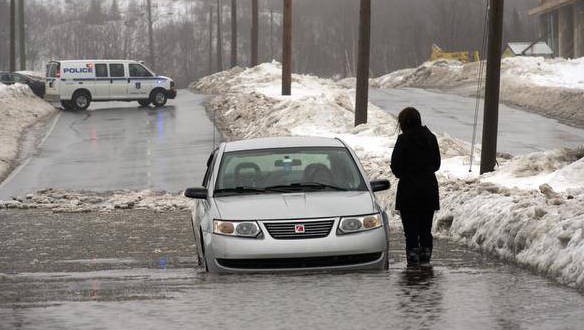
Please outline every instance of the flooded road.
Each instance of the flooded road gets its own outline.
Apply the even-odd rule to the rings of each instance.
[[[44,211],[16,211],[0,210],[0,220],[4,229],[0,232],[0,329],[181,329],[185,328],[244,329],[385,329],[580,329],[584,321],[582,294],[524,270],[445,241],[437,241],[433,268],[405,268],[401,233],[392,233],[390,270],[386,272],[375,272],[233,275],[209,275],[195,267],[194,246],[188,212],[118,211],[107,213],[55,214]]]
[[[475,104],[476,100],[472,98],[411,88],[402,89],[377,89],[371,90],[370,101],[387,112],[397,116],[402,109],[409,106],[416,107],[421,113],[424,124],[437,133],[445,133],[468,142],[472,142]],[[501,104],[499,111],[499,122],[498,151],[510,153],[514,155],[529,153],[563,147],[576,147],[582,144],[584,140],[584,130],[565,125],[555,120],[532,113],[512,108]],[[477,143],[481,142],[482,134],[483,102],[481,99],[477,129]]]

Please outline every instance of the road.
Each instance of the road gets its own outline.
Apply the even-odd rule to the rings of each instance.
[[[405,329],[579,329],[584,322],[584,295],[531,272],[444,241],[437,241],[433,268],[409,269],[405,266],[401,233],[392,233],[390,268],[389,272],[239,275],[207,275],[197,268],[189,212],[159,212],[143,210],[118,210],[102,213],[56,213],[40,210],[0,210],[0,329],[182,329],[186,328],[277,329],[362,329],[392,328]],[[200,182],[205,162],[213,144],[214,128],[202,105],[204,97],[181,90],[178,98],[163,109],[139,109],[132,104],[118,103],[97,104],[90,112],[64,112],[47,127],[46,140],[0,189],[0,197],[28,192],[45,187],[93,190],[132,189],[150,188],[177,191]],[[456,132],[465,120],[453,120],[450,126]]]
[[[0,210],[3,229],[0,234],[0,329],[392,329],[582,329],[584,296],[574,290],[557,285],[544,278],[445,241],[437,241],[433,268],[406,269],[401,234],[392,233],[390,270],[386,272],[365,272],[298,274],[219,275],[205,274],[195,267],[195,253],[188,212],[159,212],[140,210],[120,210],[104,213],[60,214],[37,210]]]
[[[62,111],[48,126],[48,134],[43,144],[0,186],[0,200],[46,188],[63,188],[76,190],[151,189],[175,192],[184,190],[187,185],[200,185],[208,156],[212,150],[214,139],[219,141],[220,137],[205,112],[203,104],[205,97],[182,89],[175,100],[170,100],[165,108],[139,108],[136,102],[119,102],[93,103],[89,111],[79,112]]]
[[[420,111],[423,121],[431,130],[441,133],[445,133],[468,142],[472,141],[472,136],[474,119],[475,99],[419,89],[405,88],[407,89],[375,89],[371,91],[370,101],[390,113],[397,115],[404,107],[413,106]],[[584,144],[584,130],[568,126],[557,121],[542,116],[501,105],[499,115],[498,151],[516,155],[564,147],[575,147]],[[480,143],[482,136],[482,111],[483,101],[481,101],[481,111],[478,117],[478,124],[477,143]]]

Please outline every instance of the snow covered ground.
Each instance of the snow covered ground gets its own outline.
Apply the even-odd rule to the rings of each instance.
[[[584,103],[584,58],[572,60],[558,59],[546,59],[539,57],[514,57],[503,59],[501,77],[501,98],[504,102],[519,106],[531,111],[539,113],[577,127],[584,127],[584,114],[581,110]],[[437,89],[465,96],[476,96],[479,68],[479,63],[473,63],[463,64],[457,61],[440,60],[432,62],[427,62],[417,68],[400,70],[371,80],[372,86],[382,88],[416,87],[421,88]]]
[[[35,96],[28,86],[21,84],[16,84],[8,86],[0,83],[0,183],[7,174],[18,154],[19,148],[19,142],[24,132],[28,127],[52,114],[57,109]]]
[[[434,230],[438,236],[466,243],[470,246],[535,269],[571,286],[584,289],[584,149],[562,149],[519,156],[511,159],[499,159],[500,167],[495,173],[479,176],[477,163],[473,167],[473,171],[469,173],[469,161],[470,147],[468,143],[445,136],[438,136],[444,164],[438,174],[441,185],[441,197],[442,209],[436,214]],[[207,77],[192,85],[195,89],[218,94],[207,107],[228,140],[267,136],[296,135],[337,136],[342,138],[355,149],[371,179],[385,177],[392,181],[392,190],[377,196],[392,216],[390,225],[394,228],[401,227],[398,215],[393,212],[393,201],[396,182],[389,168],[389,160],[398,132],[396,119],[370,104],[369,123],[353,128],[353,92],[333,81],[306,75],[293,75],[292,96],[280,96],[280,64],[267,63],[247,70],[237,68]],[[412,73],[406,70],[390,79],[406,79]],[[451,70],[449,64],[443,70]]]

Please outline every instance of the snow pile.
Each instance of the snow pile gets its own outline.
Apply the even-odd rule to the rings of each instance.
[[[558,59],[546,59],[539,57],[514,57],[503,59],[501,77],[501,98],[503,102],[510,103],[561,121],[578,126],[584,126],[584,112],[580,111],[584,100],[584,58],[574,60]],[[432,62],[427,62],[417,68],[401,70],[373,79],[372,86],[383,88],[391,88],[410,87],[434,89],[439,89],[465,96],[475,97],[476,93],[480,63],[475,62],[466,64],[456,61],[439,60]]]
[[[40,120],[44,119],[55,111],[55,108],[34,95],[28,86],[18,83],[13,85],[7,86],[0,83],[0,182],[6,176],[18,154],[19,148],[19,140],[26,128]]]
[[[442,210],[437,213],[434,229],[439,235],[523,264],[555,278],[568,285],[584,289],[584,157],[584,150],[562,149],[511,158],[507,156],[498,158],[501,167],[493,174],[478,176],[479,148],[475,149],[473,171],[468,173],[470,145],[445,135],[438,137],[444,164],[438,174],[440,182]],[[393,206],[396,181],[389,168],[389,160],[398,132],[395,118],[373,106],[369,110],[369,124],[353,127],[353,93],[346,88],[331,81],[311,76],[293,75],[292,96],[280,96],[280,68],[276,62],[246,70],[236,69],[204,78],[193,86],[207,92],[222,92],[209,105],[209,110],[228,140],[267,136],[296,135],[339,136],[355,149],[370,178],[389,177],[393,184],[391,192],[378,195],[380,201],[393,216],[389,224],[394,228],[400,226],[399,218],[393,211]],[[441,66],[432,65],[433,72],[449,71],[452,66],[458,67],[448,74],[452,77],[463,77],[468,68],[452,62],[442,62]],[[404,81],[412,78],[405,74],[395,74]],[[445,75],[439,75],[433,80],[440,81]]]
[[[116,209],[148,209],[158,211],[189,210],[192,208],[193,204],[192,200],[185,197],[181,194],[173,194],[148,190],[140,191],[132,191],[124,190],[102,193],[82,191],[70,191],[58,189],[45,189],[32,194],[28,194],[23,197],[17,197],[9,201],[0,201],[0,209],[4,208],[15,209],[28,209],[35,208],[49,209],[55,212],[62,212],[73,213],[99,211],[97,212],[110,211]]]

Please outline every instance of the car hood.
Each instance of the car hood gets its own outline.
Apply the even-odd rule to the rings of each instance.
[[[311,218],[318,218],[368,214],[376,212],[376,208],[371,195],[368,191],[353,191],[351,192],[316,192],[281,194],[247,195],[239,196],[219,197],[214,199],[220,217],[225,220],[265,220]]]

